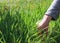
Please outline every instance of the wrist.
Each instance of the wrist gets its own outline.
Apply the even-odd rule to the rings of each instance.
[[[48,23],[51,21],[52,17],[48,15],[44,15],[43,20]]]

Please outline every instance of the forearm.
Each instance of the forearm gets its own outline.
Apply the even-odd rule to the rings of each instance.
[[[51,5],[48,9],[46,13],[44,14],[51,16],[53,20],[56,20],[58,18],[60,10],[60,0],[54,0]]]
[[[52,17],[46,14],[45,14],[43,18],[44,22],[45,22],[49,23],[52,18]]]

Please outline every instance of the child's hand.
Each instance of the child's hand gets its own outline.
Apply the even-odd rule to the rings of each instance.
[[[44,15],[43,19],[40,21],[39,21],[36,23],[37,25],[38,30],[43,29],[47,32],[48,30],[49,23],[52,17],[48,16],[49,15]]]

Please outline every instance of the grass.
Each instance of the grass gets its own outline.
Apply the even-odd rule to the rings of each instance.
[[[15,0],[11,0],[9,1],[5,0],[1,2],[0,3],[0,43],[44,43],[41,41],[43,38],[44,36],[45,42],[46,43],[60,43],[59,40],[60,40],[59,35],[60,37],[60,31],[59,33],[60,29],[60,23],[59,25],[60,21],[59,23],[60,19],[58,19],[58,20],[54,22],[55,21],[51,21],[49,27],[49,33],[48,38],[47,36],[46,38],[44,33],[42,38],[40,37],[39,37],[36,26],[36,22],[39,20],[41,20],[44,14],[48,8],[52,1],[53,0],[19,0],[13,1]]]

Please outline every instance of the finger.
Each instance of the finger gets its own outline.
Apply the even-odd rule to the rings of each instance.
[[[38,33],[39,35],[46,34],[47,37],[48,34],[48,26],[42,29],[38,29]]]

